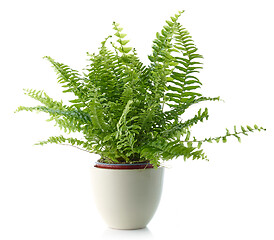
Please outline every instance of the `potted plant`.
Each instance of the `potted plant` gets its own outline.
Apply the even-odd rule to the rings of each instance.
[[[145,227],[152,217],[156,210],[160,199],[163,179],[163,169],[161,163],[178,157],[208,160],[206,155],[201,147],[205,143],[218,142],[226,142],[228,137],[236,137],[240,142],[240,136],[255,131],[266,130],[258,125],[234,128],[231,132],[227,128],[224,135],[216,137],[209,137],[201,140],[191,136],[191,127],[209,118],[208,109],[199,109],[195,116],[186,120],[182,118],[186,110],[190,108],[195,104],[206,101],[219,101],[221,97],[204,97],[200,91],[202,83],[196,76],[202,67],[201,63],[202,55],[199,54],[190,34],[178,21],[183,11],[170,18],[160,32],[156,33],[156,38],[153,42],[152,53],[148,57],[151,63],[146,66],[140,61],[134,48],[128,47],[128,41],[117,23],[113,23],[115,41],[111,41],[112,36],[108,36],[102,43],[98,53],[88,54],[89,62],[82,74],[66,65],[58,62],[47,56],[45,57],[52,65],[58,76],[58,81],[62,86],[65,93],[74,93],[74,97],[67,106],[61,101],[55,101],[44,92],[30,89],[25,89],[25,94],[40,102],[41,106],[27,107],[20,106],[16,111],[35,111],[48,113],[51,121],[55,121],[57,126],[69,133],[78,132],[82,134],[82,138],[59,136],[55,136],[36,144],[43,145],[50,143],[61,144],[67,144],[89,152],[99,154],[100,158],[92,168],[95,197],[98,207],[107,223],[111,228],[126,229],[135,229]]]

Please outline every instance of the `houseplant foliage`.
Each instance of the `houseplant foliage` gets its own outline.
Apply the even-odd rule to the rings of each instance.
[[[67,133],[78,132],[82,133],[82,138],[55,136],[36,144],[44,145],[49,143],[68,144],[102,156],[100,161],[108,163],[122,163],[151,162],[156,168],[162,160],[168,160],[182,156],[186,159],[208,159],[202,148],[203,143],[210,142],[226,142],[228,137],[236,137],[240,142],[240,136],[251,132],[265,130],[257,126],[236,127],[232,130],[227,130],[222,136],[206,138],[199,140],[191,136],[191,129],[194,125],[207,120],[209,116],[207,108],[200,108],[192,118],[184,119],[184,112],[194,105],[204,101],[220,101],[219,97],[205,97],[199,91],[202,85],[201,81],[197,78],[197,74],[202,68],[201,57],[189,32],[177,21],[183,11],[170,18],[161,31],[156,34],[156,38],[153,42],[151,55],[147,56],[151,62],[147,66],[142,63],[138,57],[135,49],[128,46],[128,40],[117,23],[113,23],[115,41],[111,42],[112,36],[108,36],[102,43],[97,54],[88,54],[88,64],[82,74],[64,64],[58,62],[47,56],[44,58],[51,63],[57,74],[59,82],[64,89],[64,93],[74,93],[74,97],[67,106],[61,101],[55,101],[44,92],[30,89],[25,90],[26,94],[42,104],[34,107],[26,107],[20,106],[16,111],[37,111],[49,114],[49,120],[54,122]]]

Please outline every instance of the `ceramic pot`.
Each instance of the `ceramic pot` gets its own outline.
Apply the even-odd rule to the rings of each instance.
[[[110,228],[119,229],[137,229],[144,228],[149,223],[157,209],[160,200],[163,184],[164,168],[160,167],[156,169],[152,168],[152,165],[142,164],[105,164],[97,163],[91,170],[93,193],[95,202],[100,213],[107,224]],[[131,166],[131,170],[127,168]]]

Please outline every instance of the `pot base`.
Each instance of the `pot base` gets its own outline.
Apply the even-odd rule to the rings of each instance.
[[[146,228],[148,226],[144,225],[146,226],[137,227],[137,226],[133,228],[118,228],[110,226],[107,226],[111,229],[118,230],[138,230]]]

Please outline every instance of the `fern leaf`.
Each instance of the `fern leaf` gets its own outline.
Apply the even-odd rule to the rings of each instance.
[[[199,122],[203,122],[204,118],[205,119],[207,120],[209,116],[207,107],[202,113],[201,108],[198,112],[194,117],[184,122],[176,123],[171,124],[168,129],[162,132],[162,136],[166,138],[173,138],[177,133],[181,134],[181,133],[184,129],[189,128],[198,123]]]
[[[98,129],[100,129],[101,132],[105,133],[108,131],[108,127],[106,122],[105,121],[103,111],[100,103],[94,99],[93,101],[89,103],[90,117],[94,127]]]
[[[68,66],[64,64],[57,62],[49,56],[45,56],[44,59],[46,59],[51,63],[55,70],[58,76],[58,82],[61,83],[64,88],[66,88],[67,89],[62,92],[72,92],[77,96],[80,98],[84,98],[88,93],[88,89],[84,86],[83,79],[78,72],[78,71],[72,69]]]
[[[95,152],[94,151],[91,144],[90,144],[85,141],[80,140],[75,138],[65,138],[65,137],[61,135],[59,136],[54,136],[50,137],[46,140],[42,141],[40,141],[34,145],[43,145],[41,146],[48,144],[58,144],[69,145],[75,147],[76,147],[81,150],[87,151],[91,153],[91,152]],[[81,147],[83,148],[78,148]],[[78,146],[80,147],[77,147]]]

